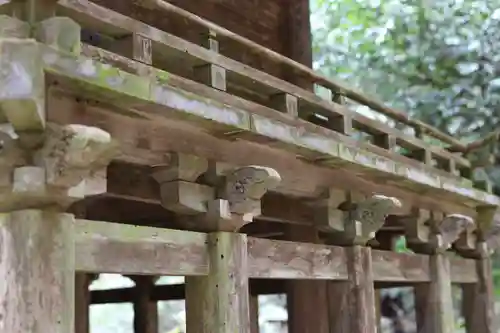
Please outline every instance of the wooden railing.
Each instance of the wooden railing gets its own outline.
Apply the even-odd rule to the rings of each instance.
[[[84,41],[98,47],[159,68],[182,77],[203,83],[214,88],[278,111],[287,113],[291,117],[305,119],[339,134],[341,139],[351,140],[364,149],[400,162],[435,172],[447,176],[472,177],[470,162],[458,153],[453,153],[442,147],[432,145],[424,141],[423,135],[430,135],[454,147],[464,147],[458,141],[419,121],[411,118],[406,114],[388,107],[356,91],[317,74],[313,70],[207,21],[163,1],[145,1],[142,6],[153,6],[154,10],[166,10],[169,14],[181,16],[207,29],[205,47],[190,42],[154,27],[86,0],[60,0],[58,12],[62,15],[71,17],[81,25],[85,34]],[[300,75],[308,77],[312,83],[322,85],[336,94],[340,94],[366,105],[415,130],[416,136],[409,135],[400,130],[347,109],[345,105],[324,99],[307,90],[298,87],[283,80],[229,58],[218,53],[218,43],[223,42],[225,38],[234,41],[280,64],[292,67]],[[357,132],[369,137],[369,141],[355,139]]]

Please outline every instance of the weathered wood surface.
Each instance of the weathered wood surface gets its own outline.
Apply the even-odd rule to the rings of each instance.
[[[367,118],[357,113],[351,113],[340,105],[328,102],[313,94],[262,72],[243,66],[239,63],[223,56],[211,53],[205,49],[167,33],[107,9],[88,2],[84,0],[60,2],[66,14],[83,24],[89,20],[93,21],[92,28],[96,28],[105,33],[112,35],[120,31],[127,33],[137,32],[149,38],[153,43],[153,51],[159,53],[161,58],[167,57],[171,58],[168,62],[172,64],[171,70],[189,78],[189,68],[197,64],[213,64],[228,71],[228,80],[232,80],[231,73],[235,73],[234,80],[241,84],[248,78],[250,86],[244,88],[260,91],[269,96],[281,92],[288,93],[298,97],[316,112],[329,117],[343,117],[347,115],[353,118],[353,124],[358,130],[367,131],[373,135],[390,134],[398,139],[402,147],[418,152],[422,151],[428,151],[438,159],[450,160],[457,164],[460,168],[469,167],[469,162],[465,159],[440,148],[426,144],[416,138],[412,138],[379,122]],[[189,55],[197,59],[181,73],[180,69],[188,60],[185,55]],[[263,83],[265,87],[257,87]],[[108,22],[112,21],[112,27]]]
[[[186,297],[187,333],[231,333],[235,332],[250,333],[249,297],[247,251],[247,242],[246,235],[230,233],[219,232],[208,234],[208,246],[210,269],[206,277],[190,277],[186,279]]]
[[[159,328],[158,325],[158,305],[156,301],[152,300],[152,294],[155,284],[155,278],[151,276],[132,276],[133,281],[135,282],[133,303],[134,313],[134,320],[133,324],[134,328],[134,333],[158,333]]]
[[[428,256],[416,254],[397,253],[388,251],[371,250],[372,257],[373,277],[374,281],[386,282],[384,281],[397,282],[406,282],[404,281],[420,282],[429,281],[429,261]]]
[[[255,278],[305,279],[347,279],[347,271],[345,259],[344,249],[340,247],[328,246],[316,244],[299,243],[288,241],[277,241],[254,238],[249,238],[248,243],[250,275]]]
[[[346,249],[347,255],[347,264],[349,277],[347,284],[348,295],[346,296],[347,300],[348,312],[345,308],[341,306],[337,309],[341,311],[342,316],[349,315],[349,332],[354,333],[376,333],[378,325],[376,321],[376,311],[372,261],[370,248],[358,246],[354,246]],[[340,304],[345,306],[345,302]],[[342,321],[347,319],[341,318]]]
[[[429,257],[430,271],[431,279],[429,283],[419,284],[415,286],[415,302],[417,317],[417,328],[419,332],[440,333],[453,333],[455,325],[452,300],[453,300],[451,286],[450,263],[447,257],[442,254],[436,254]]]
[[[74,309],[75,315],[75,333],[90,333],[90,319],[89,315],[90,299],[91,298],[89,288],[90,283],[91,279],[89,274],[85,273],[77,272],[75,276],[75,305]]]
[[[302,280],[288,280],[284,282],[286,292],[288,319],[287,324],[289,333],[328,333],[329,329],[327,296],[326,291],[326,281],[322,280],[311,281],[313,280],[300,279]],[[287,239],[295,241],[305,241],[311,243],[319,243],[320,239],[317,230],[311,227],[297,226],[289,225],[286,231]],[[297,258],[294,255],[285,259],[291,263]],[[315,268],[314,256],[309,262],[310,267]],[[308,321],[303,319],[308,317]]]
[[[77,271],[134,274],[141,273],[155,275],[192,275],[196,276],[208,274],[209,265],[206,245],[207,234],[195,232],[135,226],[88,220],[77,220],[75,226],[76,258],[76,267]],[[265,239],[248,237],[248,273],[250,278],[277,279],[304,279],[347,280],[347,259],[344,247]],[[380,282],[425,282],[430,280],[428,256],[372,250],[373,280]],[[450,265],[452,274],[450,278],[452,283],[471,283],[477,281],[474,261],[470,259],[453,258]]]
[[[205,243],[207,238],[206,234],[163,229],[131,226],[97,221],[77,220],[75,227],[76,255],[76,269],[80,271],[131,274],[172,275],[206,275],[208,268],[208,260]]]
[[[259,328],[259,304],[258,295],[250,295],[249,298],[249,302],[250,324],[250,333],[259,333],[260,329]]]
[[[191,13],[162,0],[143,0],[140,4],[144,7],[155,10],[156,9],[162,10],[196,23],[226,38],[236,41],[250,50],[265,55],[267,59],[271,59],[279,64],[289,66],[289,70],[296,71],[309,79],[311,83],[317,83],[342,94],[396,120],[413,127],[418,130],[445,142],[446,143],[462,147],[465,146],[457,140],[418,120],[409,118],[405,113],[388,107],[377,101],[372,98],[367,97],[361,93],[338,82],[333,81],[314,72],[309,63],[303,61],[304,55],[297,55],[287,50],[284,52],[289,58],[283,56],[239,35],[214,24],[199,17]],[[296,19],[295,27],[300,30],[302,43],[295,42],[295,45],[308,45],[311,43],[305,37],[305,31],[309,31],[303,17],[304,9],[292,3],[289,7],[290,15],[283,15],[284,17]],[[295,41],[297,34],[294,34],[292,29],[292,39]],[[242,28],[241,22],[238,20],[238,28]],[[250,29],[244,29],[245,33],[247,30],[256,31],[253,27]],[[193,12],[199,12],[197,8],[193,8]],[[124,12],[129,16],[133,12]],[[310,49],[310,47],[303,47],[303,49]],[[258,13],[267,13],[265,10]]]
[[[31,332],[36,333],[48,332],[61,333],[74,332],[74,265],[73,216],[68,214],[62,214],[55,212],[44,212],[37,210],[24,210],[0,215],[0,281],[0,300],[0,328],[2,332],[17,333]]]
[[[494,196],[474,189],[469,187],[463,187],[463,184],[459,185],[456,181],[451,179],[452,178],[438,176],[437,174],[433,174],[431,177],[433,180],[429,182],[430,178],[422,178],[417,174],[422,174],[420,170],[418,171],[413,167],[409,165],[402,166],[402,164],[399,164],[383,157],[379,157],[375,158],[376,155],[371,155],[374,153],[368,153],[367,151],[357,148],[353,147],[348,149],[354,149],[358,152],[354,155],[350,155],[351,153],[345,155],[344,152],[337,154],[335,148],[333,151],[328,147],[327,152],[324,149],[329,141],[336,147],[337,143],[333,144],[333,141],[326,136],[319,136],[314,133],[314,137],[322,141],[321,147],[315,145],[320,141],[306,139],[305,134],[301,134],[299,138],[301,137],[306,140],[302,143],[299,142],[293,134],[291,137],[287,137],[275,138],[281,140],[286,140],[283,142],[290,142],[285,145],[286,146],[285,150],[292,149],[292,151],[296,148],[302,147],[302,151],[307,155],[311,152],[319,150],[324,152],[319,154],[327,153],[329,158],[333,158],[334,160],[343,161],[355,166],[362,167],[360,168],[370,173],[364,174],[367,180],[371,179],[373,181],[379,182],[381,178],[379,177],[395,177],[401,179],[407,179],[407,183],[408,182],[412,183],[411,188],[415,189],[420,188],[433,188],[434,190],[439,189],[439,191],[435,191],[436,195],[438,192],[440,195],[448,197],[451,201],[455,201],[459,198],[466,199],[468,203],[473,205],[477,202],[485,202],[489,204],[493,204],[499,199]],[[241,119],[248,119],[245,117],[249,117],[255,120],[253,123],[256,131],[260,131],[265,129],[256,125],[259,121],[263,121],[263,118],[258,115],[254,113],[246,113],[240,109],[235,109],[234,120],[227,123],[227,115],[230,115],[226,113],[231,111],[226,106],[223,113],[220,114],[216,113],[220,111],[213,105],[213,102],[209,102],[211,103],[209,110],[214,111],[209,117],[224,117],[219,119],[231,126],[244,126],[240,129],[246,130],[250,130],[245,128],[245,124],[246,120],[244,121]],[[163,100],[159,103],[167,103],[165,109],[162,109],[163,111],[168,111],[168,109],[173,107],[179,111],[188,112],[186,116],[190,113],[195,112],[195,110],[191,108],[195,105],[193,104],[180,104],[176,102],[175,105],[170,103],[169,101],[173,101],[178,98],[184,99],[186,97],[181,97],[178,90],[174,88],[169,92],[173,94],[172,97],[177,96],[172,100]],[[68,89],[72,86],[71,82],[63,80],[67,76],[74,77],[78,77],[81,75],[76,73],[72,73],[75,67],[79,68],[76,62],[73,66],[62,68],[57,68],[57,71],[55,68],[48,70],[53,73],[56,73],[52,70],[56,70],[60,83],[64,82],[64,83]],[[129,94],[128,97],[132,97],[133,97],[133,101],[128,101],[133,105],[135,104],[137,109],[140,109],[136,103],[142,100],[141,104],[142,103],[149,99],[149,93],[143,92],[147,95],[137,96],[137,94],[140,90],[135,89],[133,95],[131,96],[130,92],[127,93],[127,87],[122,93],[126,95],[122,95],[121,99],[124,103],[127,99],[126,94]],[[158,113],[161,109],[146,107],[148,112],[144,113],[141,113],[141,115],[151,115],[150,111],[153,111],[153,114],[156,114],[156,121],[160,120],[157,115],[165,116],[166,115],[178,117],[180,114],[182,119],[182,113],[179,114],[178,112],[173,114],[169,112],[166,114],[164,112]],[[303,127],[307,125],[305,122],[301,125],[295,125],[291,126],[285,125],[285,128],[289,128],[285,132],[289,130],[296,133],[298,127]],[[263,132],[257,135],[263,135],[264,137],[268,135],[274,136],[279,132],[273,131],[275,132]],[[102,82],[96,82],[93,78],[86,83],[91,85],[96,84],[102,86]],[[132,80],[141,80],[140,77],[130,75],[124,75]],[[280,115],[271,111],[271,113],[267,112],[265,113],[269,113],[266,117],[271,117],[278,116]],[[372,158],[367,156],[373,156],[377,162],[376,164],[372,164],[368,161]],[[115,134],[112,128],[105,128],[109,131],[114,135],[120,136],[119,132]],[[144,135],[145,133],[140,136],[145,140],[149,140],[152,139]],[[398,183],[397,181],[392,184],[397,184],[397,186],[403,186],[403,183]],[[80,88],[80,95],[82,95],[85,90]],[[112,87],[117,91],[122,89],[119,87]],[[326,135],[332,135],[333,132],[323,133]],[[205,115],[198,115],[195,117],[200,117],[200,116],[204,119]],[[70,64],[62,61],[59,65],[66,64]],[[275,123],[276,124],[271,126],[282,126],[281,124]],[[319,130],[319,128],[317,128],[313,125],[310,124],[306,126],[311,125],[313,127],[311,129],[315,128]],[[382,165],[380,158],[385,159]],[[191,114],[189,119],[195,119]],[[166,89],[168,87],[164,85],[162,89]],[[284,121],[289,122],[289,120],[283,118]],[[138,119],[134,119],[135,123],[139,121]],[[207,105],[203,103],[198,106]],[[288,140],[294,138],[291,142]],[[188,105],[189,109],[185,109]],[[359,146],[358,142],[355,146]],[[343,152],[343,148],[339,150]],[[427,177],[431,174],[429,174],[424,177]],[[310,145],[313,143],[314,147]],[[131,82],[126,85],[132,84]],[[96,96],[94,91],[93,95]],[[118,104],[118,101],[114,102]],[[138,124],[133,127],[137,127]],[[352,179],[352,176],[348,177]],[[244,118],[239,118],[242,116]],[[280,172],[282,170],[277,170]],[[96,65],[99,63],[95,63]],[[73,85],[75,88],[77,87]],[[166,90],[165,93],[170,94],[166,92]],[[222,94],[222,92],[218,92]],[[182,108],[179,110],[178,108]],[[214,140],[213,138],[210,140]],[[346,173],[345,171],[342,173]],[[374,172],[374,174],[370,174]],[[197,104],[198,102],[194,103]],[[242,120],[235,120],[240,119]],[[411,179],[406,178],[408,177]]]
[[[475,262],[478,279],[476,283],[466,284],[462,285],[463,297],[463,305],[465,324],[468,333],[492,333],[498,331],[498,322],[495,315],[493,279],[491,257],[484,256]]]

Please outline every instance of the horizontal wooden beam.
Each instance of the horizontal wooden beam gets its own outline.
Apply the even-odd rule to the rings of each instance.
[[[380,179],[376,181],[359,177],[347,169],[335,169],[318,166],[299,159],[293,154],[242,140],[230,141],[218,138],[175,121],[148,121],[137,114],[129,115],[131,111],[99,102],[85,100],[74,92],[62,91],[51,87],[47,96],[49,105],[48,120],[59,124],[76,123],[97,125],[110,133],[121,145],[122,153],[118,160],[128,164],[116,163],[109,168],[108,192],[139,200],[156,200],[158,186],[150,176],[150,165],[165,164],[167,153],[176,152],[200,156],[212,160],[237,165],[260,165],[272,167],[281,175],[282,181],[276,191],[286,195],[297,197],[317,197],[330,187],[348,190],[355,188],[364,193],[378,193],[399,198],[408,207],[413,205],[428,209],[473,215],[474,211],[462,201],[458,202],[448,195],[440,195],[439,192],[431,191],[424,196],[409,189],[398,188],[397,182],[389,183]],[[65,85],[65,89],[69,89],[72,85]],[[55,112],[62,109],[66,112]],[[129,168],[126,173],[120,172]]]
[[[132,300],[134,293],[134,287],[128,287],[124,288],[120,288],[104,290],[91,290],[91,304],[106,304],[130,302]],[[156,285],[152,290],[150,296],[151,300],[160,301],[181,300],[185,299],[185,284],[171,284],[169,285]],[[284,285],[281,280],[255,279],[250,279],[250,293],[253,295],[262,295],[279,294],[285,292]]]
[[[208,274],[208,260],[206,250],[207,234],[185,231],[135,226],[87,220],[76,220],[76,271],[126,274],[175,275],[198,276]],[[306,279],[347,280],[347,274],[345,248],[333,246],[263,239],[248,237],[249,274],[250,278],[280,279]],[[374,280],[378,282],[418,283],[429,281],[429,265],[427,256],[374,250],[372,255]],[[476,281],[474,261],[457,258],[451,261],[453,283],[468,283]]]
[[[398,157],[372,145],[358,142],[334,132],[299,119],[293,119],[275,111],[210,88],[156,69],[151,68],[158,77],[158,85],[150,86],[150,77],[141,77],[113,67],[119,77],[123,77],[124,82],[128,82],[125,86],[112,84],[96,78],[99,74],[89,77],[73,70],[81,60],[64,57],[59,61],[47,63],[47,71],[66,89],[77,89],[78,96],[106,100],[117,106],[127,107],[126,112],[137,120],[141,117],[164,124],[175,120],[185,123],[179,127],[188,127],[199,126],[210,133],[213,140],[216,136],[228,138],[239,132],[238,137],[253,143],[264,143],[284,153],[301,156],[310,162],[327,167],[342,167],[346,170],[354,170],[368,180],[385,183],[390,180],[392,184],[415,191],[427,191],[456,202],[461,201],[473,206],[480,204],[496,204],[500,200],[496,197],[473,188],[464,179],[443,173],[438,170],[428,170],[422,165],[412,165],[410,158],[407,162],[399,161]],[[97,72],[104,70],[111,71],[103,62],[87,59],[92,62]],[[144,144],[151,139],[143,132],[140,137]],[[55,54],[45,50],[52,57],[62,57],[62,54]],[[201,92],[205,89],[210,89],[205,96]],[[200,113],[199,109],[206,109],[210,111]],[[142,87],[131,90],[130,86]],[[104,126],[117,126],[115,123]]]
[[[76,270],[87,272],[117,273],[127,275],[141,274],[154,275],[206,275],[208,271],[208,261],[206,247],[206,234],[167,229],[144,227],[97,221],[83,220],[77,220],[75,227],[76,257]]]

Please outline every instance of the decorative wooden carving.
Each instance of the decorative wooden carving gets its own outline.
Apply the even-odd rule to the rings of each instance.
[[[325,219],[329,222],[322,222],[324,229],[326,225],[332,234],[331,242],[345,245],[352,244],[363,245],[375,237],[375,232],[379,230],[383,225],[387,216],[396,209],[402,207],[402,203],[396,198],[377,194],[357,202],[344,202],[344,206],[347,206],[346,210],[340,210],[339,199],[344,198],[352,198],[353,194],[341,196],[341,193],[337,193],[336,199],[330,198],[328,208],[318,215],[318,222]],[[333,205],[338,205],[335,209]]]
[[[464,215],[458,214],[450,214],[443,218],[440,222],[436,223],[436,229],[437,242],[436,246],[442,250],[446,250],[450,248],[454,242],[458,240],[462,233],[470,233],[474,230],[475,226],[474,221],[469,217]]]

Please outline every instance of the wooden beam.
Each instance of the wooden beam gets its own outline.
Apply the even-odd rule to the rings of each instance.
[[[2,332],[74,332],[74,292],[75,274],[74,267],[73,216],[69,214],[63,214],[55,212],[45,212],[37,210],[23,210],[0,215],[0,252],[2,256],[0,263],[0,300],[0,313]]]
[[[132,302],[133,298],[133,287],[103,290],[95,290],[91,291],[91,304],[98,304],[121,303]],[[279,294],[285,292],[284,281],[276,279],[250,279],[250,294],[254,296],[261,295]],[[171,285],[156,285],[151,293],[152,300],[157,301],[181,300],[185,299],[185,284],[175,284]]]
[[[379,185],[366,179],[363,180],[345,170],[321,168],[297,159],[295,155],[276,151],[276,150],[243,141],[230,141],[218,139],[206,133],[187,127],[176,122],[151,122],[144,119],[131,118],[109,111],[112,107],[103,104],[80,100],[74,95],[51,89],[48,98],[50,110],[63,109],[67,112],[49,112],[48,119],[56,123],[75,123],[99,125],[121,143],[122,153],[120,160],[135,163],[134,171],[120,176],[124,180],[119,180],[120,173],[113,174],[114,167],[110,168],[109,192],[127,194],[132,198],[157,198],[156,184],[150,176],[147,166],[165,163],[166,155],[173,151],[200,156],[208,159],[236,165],[265,165],[276,169],[282,177],[282,181],[277,191],[286,194],[292,194],[299,197],[318,197],[328,186],[346,190],[357,188],[366,193],[378,193],[399,198],[408,206],[414,205],[466,214],[474,214],[474,210],[441,196],[434,195],[423,196],[389,185]],[[130,187],[124,184],[133,179],[137,192],[136,196],[130,192]],[[122,131],[125,127],[129,131]]]
[[[126,274],[130,275],[137,274],[166,275],[205,275],[208,270],[208,261],[205,242],[207,238],[206,234],[155,228],[141,227],[96,221],[84,220],[77,220],[75,227],[76,249],[76,269],[85,272],[100,272]]]
[[[248,250],[250,275],[255,278],[302,279],[347,279],[347,271],[345,259],[344,249],[340,247],[284,241],[280,241],[254,238],[249,238],[248,243]]]
[[[186,277],[186,295],[187,333],[193,333],[201,332],[208,333],[232,333],[237,332],[250,333],[249,302],[248,272],[246,235],[221,232],[209,234],[208,241],[208,246],[210,269],[207,277]]]
[[[104,272],[124,274],[134,274],[204,276],[208,274],[209,267],[206,243],[208,234],[194,232],[127,225],[115,223],[85,220],[77,220],[75,226],[76,258],[76,270],[87,272]],[[347,259],[344,247],[293,242],[249,237],[247,246],[249,276],[253,278],[266,279],[290,279],[347,280]],[[372,250],[373,279],[378,282],[417,283],[430,281],[429,264],[428,257],[423,255]],[[452,275],[450,278],[453,283],[471,283],[477,281],[474,263],[471,259],[454,258],[450,263]],[[156,258],[169,258],[169,260],[160,260]]]

